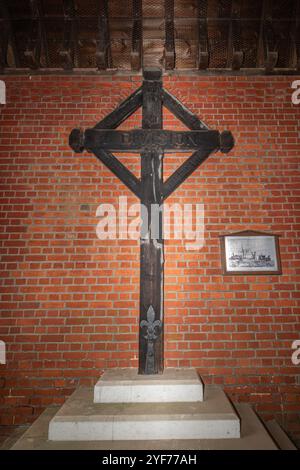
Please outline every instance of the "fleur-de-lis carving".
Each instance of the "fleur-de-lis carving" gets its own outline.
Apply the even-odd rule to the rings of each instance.
[[[140,324],[141,328],[146,328],[146,336],[143,337],[149,341],[153,341],[157,338],[159,334],[159,330],[161,326],[161,321],[159,320],[155,320],[155,312],[151,304],[147,312],[147,320],[142,320]]]
[[[155,312],[152,305],[150,305],[147,312],[147,320],[141,320],[140,327],[146,329],[144,337],[147,341],[147,348],[145,370],[145,374],[155,374],[155,357],[154,342],[158,337],[161,331],[162,324],[160,320],[155,320]]]

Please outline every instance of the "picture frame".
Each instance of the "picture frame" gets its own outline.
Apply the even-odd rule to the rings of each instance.
[[[279,242],[279,235],[263,232],[244,230],[246,231],[237,232],[220,236],[222,269],[224,275],[278,275],[282,274],[282,269]]]

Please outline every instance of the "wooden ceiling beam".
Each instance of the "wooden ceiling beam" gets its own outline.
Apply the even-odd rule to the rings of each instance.
[[[132,30],[131,53],[131,69],[138,72],[141,68],[142,62],[142,0],[132,0],[133,24]]]
[[[39,26],[39,23],[37,19],[33,18],[31,21],[31,29],[30,36],[27,43],[24,53],[25,56],[31,69],[37,69],[40,67],[41,45],[41,34]]]
[[[90,64],[91,43],[97,49],[93,51],[97,69],[103,71],[125,67],[134,71],[140,71],[143,64],[143,46],[146,51],[144,61],[153,66],[161,57],[166,70],[173,70],[177,66],[183,69],[187,52],[185,43],[195,56],[187,62],[191,71],[195,66],[200,70],[206,70],[210,73],[230,73],[231,70],[247,74],[249,69],[240,71],[244,66],[253,68],[253,72],[262,73],[295,73],[300,70],[300,0],[291,0],[294,7],[288,17],[278,18],[271,12],[276,3],[271,0],[263,0],[257,3],[252,18],[246,18],[247,14],[240,0],[222,1],[195,0],[185,16],[174,18],[175,0],[164,0],[161,7],[143,16],[142,0],[130,0],[132,11],[132,17],[120,18],[123,5],[120,0],[118,10],[114,7],[111,13],[109,0],[97,0],[97,13],[91,9],[81,13],[76,10],[76,0],[61,0],[63,7],[63,15],[59,12],[52,16],[43,8],[44,0],[27,0],[32,12],[14,9],[8,0],[0,0],[0,69],[4,72],[29,66],[37,71],[60,67],[68,71]],[[58,53],[61,59],[51,55],[46,32],[57,40],[56,23],[64,24],[63,36]],[[113,64],[111,46],[111,38],[116,38],[116,43],[129,42],[130,58],[122,56],[122,48],[116,50]],[[253,36],[257,36],[257,23],[260,17],[260,23],[257,52],[253,50],[257,45],[251,44]],[[249,45],[241,42],[244,26],[249,34]],[[211,38],[216,38],[219,33],[220,42],[219,51],[210,42]],[[79,22],[85,39],[81,45],[79,42]],[[176,28],[178,28],[180,47],[176,49]],[[279,35],[281,30],[286,37],[285,48]],[[92,30],[92,17],[97,23]],[[282,56],[278,63],[279,45]],[[195,39],[198,41],[195,53],[194,46]],[[95,65],[87,65],[93,72]],[[253,53],[258,55],[253,64]],[[225,29],[228,34],[223,43]],[[212,61],[216,64],[211,71]],[[21,25],[27,23],[26,29]]]
[[[264,28],[264,40],[265,62],[265,68],[267,72],[273,71],[273,70],[276,65],[278,61],[278,52],[275,47],[274,45],[275,41],[275,35],[273,27],[272,22],[271,20],[266,20]]]
[[[227,67],[233,70],[239,70],[241,69],[244,57],[244,54],[240,47],[241,37],[241,18],[240,20],[241,12],[241,5],[239,0],[231,0],[231,20],[229,25],[228,40],[228,52]]]
[[[278,52],[276,49],[276,37],[274,29],[272,22],[272,0],[263,0],[261,14],[261,19],[259,39],[258,50],[258,57],[257,59],[258,67],[264,67],[267,72],[272,72],[278,61]]]
[[[31,29],[29,39],[26,46],[24,53],[29,61],[29,65],[31,69],[36,69],[40,68],[41,56],[42,50],[44,51],[45,61],[45,66],[49,68],[49,59],[46,33],[43,20],[44,16],[43,7],[41,0],[30,0],[31,16]]]
[[[197,56],[198,69],[202,70],[206,70],[209,65],[209,52],[208,37],[207,16],[207,0],[197,0],[198,12],[198,58]],[[201,9],[203,9],[206,13],[205,15],[201,16]]]
[[[31,1],[34,5],[37,17],[38,17],[42,43],[42,49],[44,54],[45,64],[46,67],[49,67],[50,63],[49,56],[49,51],[47,37],[45,25],[44,20],[44,11],[43,4],[41,0],[31,0]]]
[[[98,29],[98,38],[96,42],[97,46],[96,54],[96,58],[97,68],[100,70],[105,70],[111,66],[111,53],[110,42],[109,23],[109,19],[108,0],[99,0],[99,6]]]
[[[294,0],[292,27],[290,33],[291,46],[290,53],[290,62],[289,64],[290,68],[295,68],[298,72],[300,69],[300,4],[299,0]]]
[[[173,70],[175,67],[175,40],[174,17],[174,0],[165,0],[165,46],[164,50],[165,62],[165,70]]]
[[[13,54],[14,64],[16,68],[19,68],[21,65],[19,53],[17,46],[16,41],[13,25],[7,5],[7,2],[4,0],[0,0],[0,11],[1,11],[3,27],[4,31],[2,31],[1,48],[1,62],[5,67],[7,64],[7,55],[9,44]]]
[[[3,21],[1,18],[0,23],[0,32],[1,30],[0,37],[0,72],[3,72],[7,65],[7,56],[9,40],[9,29],[7,24],[4,19]]]
[[[73,70],[75,63],[76,25],[75,24],[75,9],[74,0],[63,0],[64,22],[63,42],[62,47],[59,52],[59,54],[62,59],[62,65],[65,70]]]

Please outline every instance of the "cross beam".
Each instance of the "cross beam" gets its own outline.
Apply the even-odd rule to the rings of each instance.
[[[140,200],[142,205],[142,220],[140,244],[140,293],[139,346],[139,374],[157,374],[163,372],[164,364],[164,275],[163,201],[208,158],[210,154],[219,150],[226,154],[234,147],[234,139],[229,131],[218,132],[209,128],[171,94],[163,89],[160,69],[145,69],[143,75],[143,85],[93,128],[85,130],[73,129],[69,138],[69,144],[74,151],[79,153],[85,150],[92,153],[124,183]],[[179,152],[194,151],[194,153],[164,182],[163,177],[163,164],[164,152]],[[141,179],[136,178],[110,151],[141,153]],[[164,105],[191,130],[182,132],[163,130],[162,109]],[[114,130],[142,105],[142,128],[129,131]]]
[[[99,149],[109,150],[119,152],[124,152],[128,151],[141,153],[145,147],[152,146],[158,147],[165,152],[186,152],[190,150],[196,150],[201,148],[205,149],[210,147],[212,142],[217,149],[220,145],[220,136],[218,131],[211,130],[182,132],[174,131],[152,129],[140,129],[129,131],[123,131],[92,129],[87,129],[84,134],[83,144],[84,148],[92,152]]]

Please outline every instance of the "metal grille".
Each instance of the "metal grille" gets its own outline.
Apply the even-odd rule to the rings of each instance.
[[[75,63],[78,57],[78,62],[82,68],[96,68],[96,43],[97,21],[97,17],[96,17],[82,18],[79,19],[78,32],[78,46],[75,50]],[[86,13],[89,13],[86,9]]]
[[[210,61],[209,66],[212,68],[226,68],[227,62],[228,38],[228,33],[229,23],[226,21],[209,20],[208,23],[208,33],[209,49]]]
[[[263,6],[265,2],[260,0],[141,0],[141,15],[136,15],[138,0],[107,0],[108,41],[104,49],[108,51],[103,68],[130,70],[134,62],[141,66],[157,66],[164,67],[166,63],[166,37],[171,34],[171,49],[173,42],[175,62],[171,68],[182,69],[194,69],[198,67],[199,59],[199,39],[201,33],[203,53],[207,45],[209,59],[208,67],[214,69],[226,68],[230,67],[234,49],[243,53],[242,68],[254,68],[264,63],[263,48],[257,49],[263,43],[261,38]],[[99,17],[101,6],[105,4],[105,0],[73,0],[73,11],[71,19],[64,16],[66,5],[72,5],[72,0],[42,0],[36,4],[41,5],[42,25],[45,32],[39,61],[41,67],[60,68],[64,67],[62,50],[66,43],[72,50],[73,67],[92,69],[99,67],[97,56],[101,32],[99,28]],[[270,49],[279,53],[276,67],[287,69],[296,64],[296,46],[300,40],[296,33],[295,12],[296,0],[277,0],[267,3],[271,5],[271,9],[268,13],[272,23],[272,33],[269,39]],[[19,59],[20,67],[30,67],[30,62],[26,49],[32,38],[32,0],[5,0],[11,22]],[[73,22],[75,34],[66,41],[66,25],[69,20]],[[170,7],[174,24],[166,28],[166,8]],[[9,66],[14,67],[13,47],[9,44],[7,58]],[[238,16],[234,17],[236,5],[238,6]],[[141,48],[141,58],[135,58]],[[231,26],[234,24],[241,24],[238,29]],[[0,8],[0,15],[6,20]],[[204,25],[203,31],[199,25]]]
[[[227,19],[231,17],[231,4],[232,4],[231,0],[216,0],[218,1],[208,2],[208,16],[214,17],[221,19]],[[213,8],[212,12],[209,8]]]
[[[293,15],[293,10],[295,3],[293,0],[280,0],[282,1],[278,1],[274,2],[272,10],[272,17],[275,19],[279,20],[291,18]]]
[[[197,56],[198,44],[196,40],[191,40],[187,41],[183,39],[175,39],[176,59],[176,69],[195,69],[197,66]]]
[[[184,0],[174,0],[174,16],[175,18],[184,19],[182,18],[190,19],[197,18],[198,10],[198,1],[196,0],[190,0],[192,1]],[[206,3],[204,2],[199,2],[202,3]],[[206,16],[206,12],[204,15]]]
[[[96,18],[98,14],[98,3],[93,0],[76,0],[75,4],[75,8],[77,16],[82,17],[92,17]]]
[[[62,17],[58,18],[50,18],[45,21],[45,27],[48,47],[49,67],[52,68],[61,68],[62,64],[61,59],[59,52],[62,48],[63,42],[64,22]]]
[[[164,61],[163,56],[164,40],[156,39],[144,39],[143,44],[143,65],[144,67],[153,66],[162,67]]]
[[[175,45],[176,61],[175,65],[177,69],[193,69],[197,67],[198,32],[198,5],[206,2],[204,2],[181,0],[174,0],[174,16],[175,38]]]
[[[148,1],[143,1],[142,9],[144,18],[164,18],[164,0],[152,0]]]
[[[122,19],[115,19],[111,21],[110,26],[110,38],[111,42],[110,47],[111,47],[112,65],[113,68],[130,69],[131,38],[132,36],[132,18],[124,18]]]
[[[61,0],[42,0],[42,5],[45,16],[63,16],[63,1]]]
[[[10,16],[15,19],[18,19],[29,18],[31,13],[30,2],[29,0],[8,0],[10,1],[6,2]]]
[[[241,9],[242,17],[246,19],[253,20],[258,20],[261,18],[263,2],[262,0],[250,0],[252,1],[246,0],[242,0],[241,5]]]
[[[260,29],[260,25],[259,21],[243,21],[241,29],[241,49],[244,53],[243,67],[248,68],[255,68],[257,61],[257,47]]]
[[[28,39],[30,33],[31,25],[30,19],[25,22],[21,19],[12,21],[15,38],[16,47],[17,47],[20,66],[25,68],[29,67],[29,62],[25,55],[26,47]]]
[[[291,58],[288,52],[290,50],[291,40],[290,32],[293,25],[292,19],[291,21],[283,21],[285,22],[275,21],[274,23],[274,27],[276,34],[276,38],[278,54],[278,58],[277,67],[282,68],[288,67],[291,60]]]
[[[132,0],[110,0],[109,3],[109,17],[112,18],[132,18],[133,10],[133,4]]]
[[[153,18],[147,15],[152,15],[154,11],[159,11],[158,7],[161,8],[161,2],[156,2],[155,6],[154,4],[155,9],[148,8],[144,9],[145,2],[143,5],[143,66],[163,66],[163,59],[165,39],[165,23],[164,16],[157,18]],[[146,6],[150,7],[152,5],[149,4]]]

